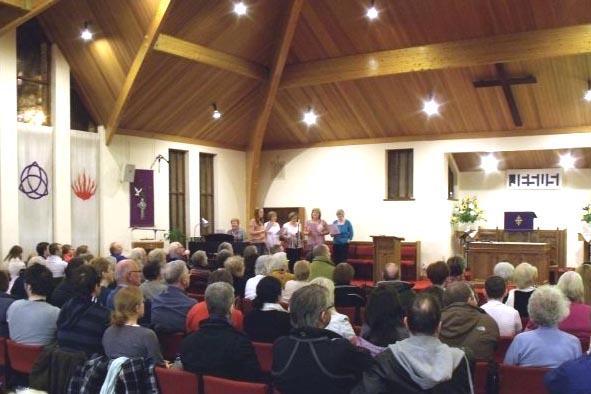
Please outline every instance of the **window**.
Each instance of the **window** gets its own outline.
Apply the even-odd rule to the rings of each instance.
[[[70,72],[70,115],[71,129],[92,132],[97,132],[97,124],[89,113],[80,97],[78,84]]]
[[[185,164],[186,151],[174,150],[170,149],[169,154],[169,228],[178,230],[186,235],[186,187]]]
[[[213,232],[215,228],[214,203],[214,169],[213,167],[214,155],[210,154],[200,153],[200,219],[205,218],[210,224],[206,227],[201,229],[201,235],[205,235]]]
[[[22,25],[17,30],[17,121],[20,122],[41,125],[51,125],[50,112],[50,43],[44,34],[39,24],[34,19]]]
[[[448,164],[448,199],[452,200],[456,200],[457,198],[456,194],[457,186],[457,181],[456,174],[452,166]]]
[[[387,200],[413,200],[413,149],[404,149],[402,150],[387,150]]]

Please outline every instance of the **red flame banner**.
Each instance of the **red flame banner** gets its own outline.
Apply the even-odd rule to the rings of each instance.
[[[83,200],[87,200],[91,198],[95,195],[96,190],[96,186],[94,180],[87,176],[85,171],[79,175],[73,182],[71,187],[75,195],[79,198]]]

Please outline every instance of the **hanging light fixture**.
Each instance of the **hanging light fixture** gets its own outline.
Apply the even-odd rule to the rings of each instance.
[[[308,111],[304,113],[303,121],[305,122],[307,126],[311,126],[315,124],[316,124],[317,117],[318,117],[312,109],[311,105],[309,108],[308,106]]]
[[[587,89],[584,96],[584,100],[588,102],[591,102],[591,79],[587,81]]]
[[[81,38],[86,41],[88,41],[92,40],[93,36],[93,33],[92,33],[89,28],[90,24],[89,20],[84,22],[84,27],[81,33]]]
[[[377,18],[379,13],[379,12],[375,6],[375,0],[373,0],[371,1],[371,5],[367,10],[366,17],[367,15],[368,19],[373,20]]]
[[[212,117],[217,120],[221,118],[222,114],[221,113],[217,108],[217,106],[215,102],[211,104],[213,108]]]

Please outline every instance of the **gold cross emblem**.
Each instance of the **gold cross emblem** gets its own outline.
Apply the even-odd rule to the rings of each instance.
[[[523,220],[519,214],[515,219],[516,220],[514,220],[518,227],[519,226],[522,224]]]

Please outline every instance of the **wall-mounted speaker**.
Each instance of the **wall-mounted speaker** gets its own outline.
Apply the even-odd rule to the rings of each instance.
[[[135,165],[131,164],[125,164],[122,168],[121,175],[120,180],[121,178],[121,182],[126,182],[130,183],[134,181],[135,173],[135,169],[136,169]]]

